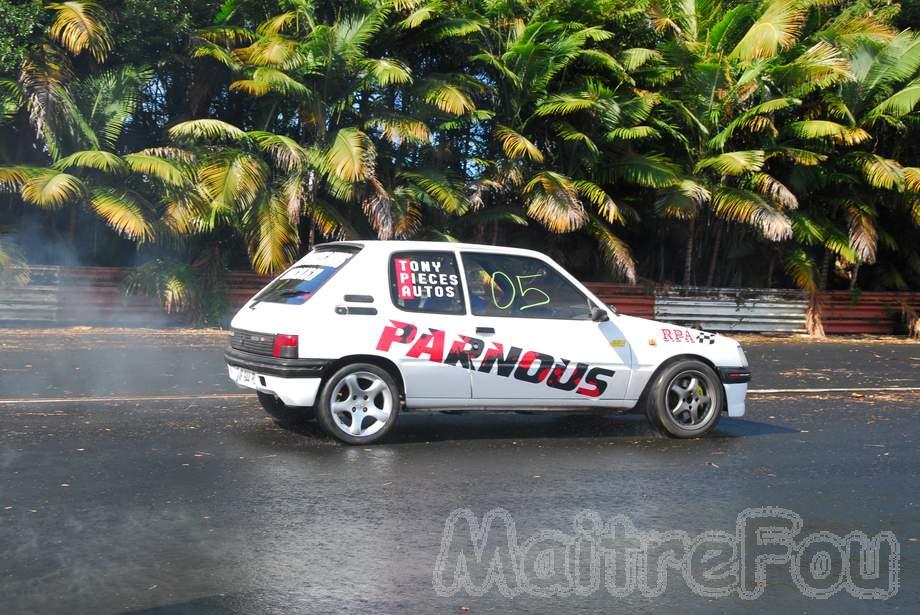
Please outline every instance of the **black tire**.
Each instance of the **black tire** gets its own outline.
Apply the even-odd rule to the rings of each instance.
[[[651,423],[667,436],[684,439],[701,437],[712,430],[717,424],[726,404],[723,386],[718,376],[712,368],[699,360],[688,359],[675,362],[659,372],[650,384],[645,399],[646,413]],[[694,377],[698,380],[696,386],[692,386]]]
[[[337,440],[347,444],[371,444],[384,438],[395,425],[400,409],[400,390],[390,373],[377,365],[362,363],[354,363],[342,367],[325,380],[317,400],[317,420],[322,429]],[[361,434],[353,432],[366,430],[373,433]],[[345,380],[352,376],[355,380]],[[378,418],[386,415],[385,420]],[[355,417],[360,417],[356,424]]]
[[[280,400],[272,395],[261,392],[257,392],[258,399],[265,411],[281,424],[294,426],[308,422],[315,418],[315,410],[311,407],[291,407],[286,405]]]

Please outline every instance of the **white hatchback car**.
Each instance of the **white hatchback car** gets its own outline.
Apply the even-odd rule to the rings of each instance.
[[[639,409],[664,433],[679,438],[697,437],[713,429],[723,411],[732,417],[743,416],[750,371],[741,345],[726,336],[618,314],[547,256],[530,250],[467,244],[397,241],[352,241],[321,244],[260,291],[234,316],[226,359],[231,380],[255,391],[264,408],[283,424],[316,418],[324,430],[345,443],[364,444],[379,440],[391,430],[401,412],[476,410],[565,411]]]

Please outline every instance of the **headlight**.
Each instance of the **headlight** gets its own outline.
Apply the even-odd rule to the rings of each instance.
[[[737,349],[740,361],[740,367],[749,367],[748,361],[744,352],[743,348],[738,344]]]

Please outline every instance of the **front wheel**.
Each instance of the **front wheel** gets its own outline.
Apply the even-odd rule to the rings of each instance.
[[[295,426],[309,421],[315,418],[314,409],[309,407],[294,407],[288,406],[273,395],[257,391],[258,399],[264,410],[276,420],[283,425]]]
[[[649,420],[665,434],[677,438],[695,438],[706,434],[715,427],[725,406],[724,390],[718,377],[712,368],[700,361],[687,359],[669,366],[660,373],[651,384],[646,401],[646,410]]]
[[[392,377],[387,371],[373,364],[358,363],[345,366],[335,372],[325,383],[320,394],[317,415],[317,419],[322,428],[333,437],[348,444],[370,444],[383,438],[392,428],[398,418],[400,401],[399,390]]]

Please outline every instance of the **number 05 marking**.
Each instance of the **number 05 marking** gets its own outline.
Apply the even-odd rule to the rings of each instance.
[[[501,271],[496,271],[490,277],[493,303],[498,309],[503,310],[509,309],[514,302],[519,288],[522,298],[526,298],[528,294],[536,293],[543,298],[519,307],[521,311],[549,304],[551,300],[549,296],[541,289],[531,286],[525,287],[524,282],[526,280],[542,277],[542,274],[521,275],[515,276],[517,283],[516,287],[509,275]],[[500,287],[496,279],[500,276],[505,279],[510,287],[511,291],[511,295],[507,302],[503,304],[499,303],[498,297],[496,295],[496,289]]]

